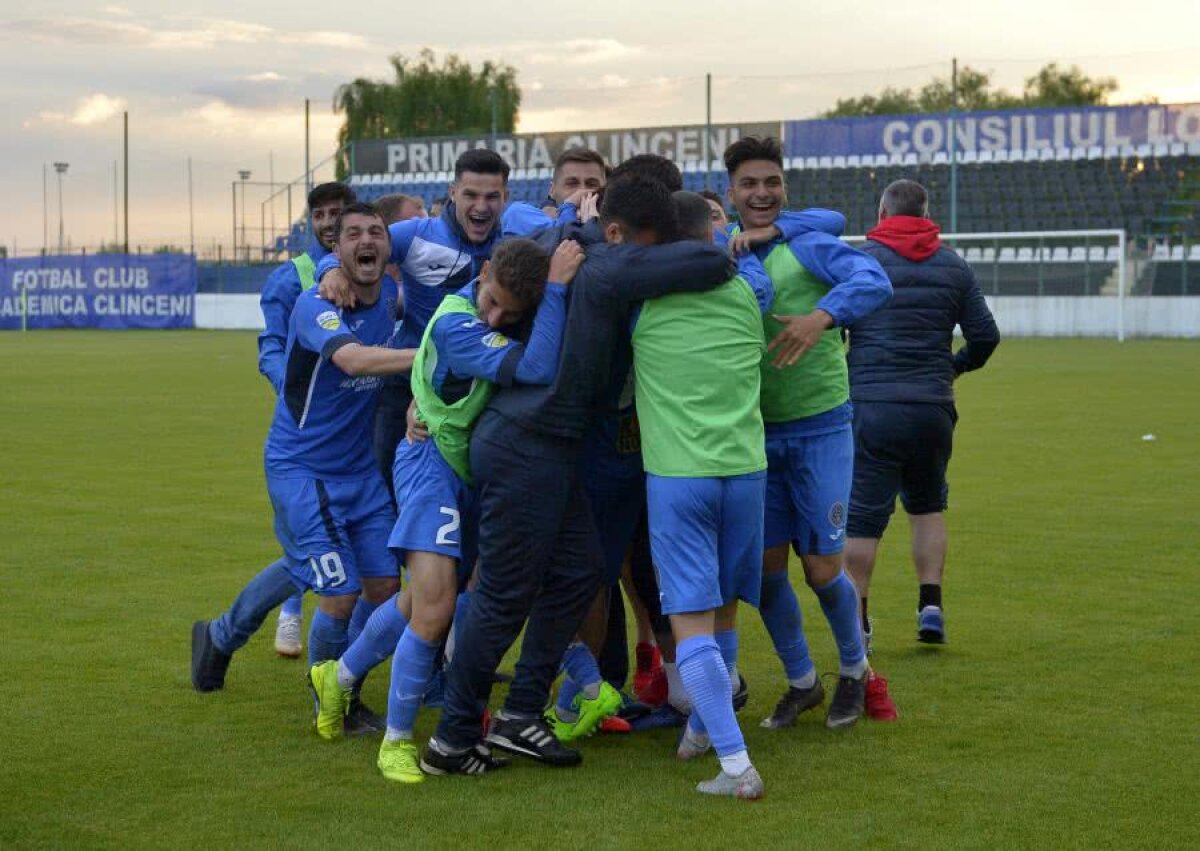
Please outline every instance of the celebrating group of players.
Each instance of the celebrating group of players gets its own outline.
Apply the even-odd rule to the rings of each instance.
[[[867,622],[856,585],[842,568],[856,449],[843,333],[885,306],[894,290],[880,262],[840,240],[845,218],[829,210],[788,211],[781,147],[776,139],[747,136],[723,152],[738,225],[728,225],[721,199],[683,191],[678,167],[659,156],[639,155],[612,169],[593,151],[572,148],[559,159],[546,207],[507,202],[508,165],[481,148],[459,156],[447,205],[432,219],[410,198],[362,205],[342,183],[317,186],[308,197],[315,244],[274,273],[264,289],[260,367],[279,397],[266,443],[266,479],[283,557],[250,581],[225,614],[192,627],[192,680],[197,691],[221,689],[231,657],[282,603],[276,649],[299,656],[299,590],[318,595],[307,643],[317,731],[324,738],[383,731],[378,767],[387,779],[414,784],[429,774],[482,774],[507,764],[494,748],[558,766],[582,762],[572,742],[596,732],[680,725],[677,757],[692,760],[714,749],[721,771],[698,791],[754,799],[764,794],[737,720],[746,685],[737,672],[739,600],[757,608],[783,665],[788,687],[763,727],[783,728],[826,699],[805,641],[798,600],[788,577],[789,549],[794,549],[836,640],[841,668],[825,720],[836,729],[858,721],[871,682],[885,717],[895,711],[867,663]],[[367,673],[392,656],[386,722],[364,707],[358,695]],[[622,579],[639,622],[637,700],[622,691],[628,674]],[[524,628],[524,637],[504,705],[489,715],[487,708],[498,665]],[[436,731],[422,750],[413,741],[414,721],[422,704],[443,707]]]

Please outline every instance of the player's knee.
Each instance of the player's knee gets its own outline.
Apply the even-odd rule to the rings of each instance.
[[[835,578],[842,569],[843,556],[839,553],[832,555],[818,555],[810,554],[802,557],[806,583],[813,588],[825,586]]]
[[[345,594],[347,595],[324,596],[319,598],[318,607],[324,613],[336,619],[341,620],[349,619],[352,614],[359,594]]]
[[[394,595],[400,591],[400,581],[398,577],[380,577],[376,578],[363,578],[362,583],[363,588],[362,595],[370,603],[377,605],[387,601]]]

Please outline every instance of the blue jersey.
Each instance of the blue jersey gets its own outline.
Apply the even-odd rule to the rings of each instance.
[[[373,376],[350,377],[330,361],[333,353],[348,343],[384,346],[392,336],[397,299],[396,283],[385,276],[377,303],[351,310],[340,310],[311,290],[298,297],[290,322],[284,383],[266,442],[267,471],[276,477],[299,476],[338,480],[360,478],[375,471],[376,466],[371,449],[371,420],[381,379]]]
[[[499,331],[494,330],[483,320],[458,313],[448,313],[439,318],[432,328],[431,337],[436,353],[436,362],[431,381],[434,390],[445,403],[454,404],[468,393],[474,379],[486,380],[501,386],[508,386],[516,382],[527,384],[548,384],[553,381],[557,367],[566,313],[566,286],[550,281],[536,313],[528,344],[524,344]],[[475,305],[477,282],[472,282],[456,294]]]
[[[277,267],[270,274],[261,292],[260,303],[265,329],[258,337],[259,358],[258,363],[259,370],[272,384],[278,394],[282,390],[286,362],[285,357],[291,311],[304,288],[294,263],[289,261]],[[314,264],[319,263],[328,253],[317,239],[312,238],[306,253]]]

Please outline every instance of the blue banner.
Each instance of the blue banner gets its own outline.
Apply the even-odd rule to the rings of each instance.
[[[1085,148],[1121,148],[1182,143],[1200,143],[1200,104],[1177,104],[962,112],[954,116],[956,151],[998,151]],[[949,114],[927,114],[799,121],[785,122],[785,149],[787,157],[811,157],[857,155],[902,155],[912,153],[925,158],[939,152],[949,152]]]
[[[59,256],[0,260],[0,330],[60,328],[155,329],[193,328],[195,323],[196,263],[193,256],[182,254],[122,255],[103,254],[88,256]]]

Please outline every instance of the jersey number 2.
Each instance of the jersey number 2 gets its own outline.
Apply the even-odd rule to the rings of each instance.
[[[440,507],[440,513],[449,517],[450,521],[439,527],[437,531],[436,542],[437,545],[457,546],[458,542],[450,537],[460,529],[460,514],[458,510],[445,507]]]

